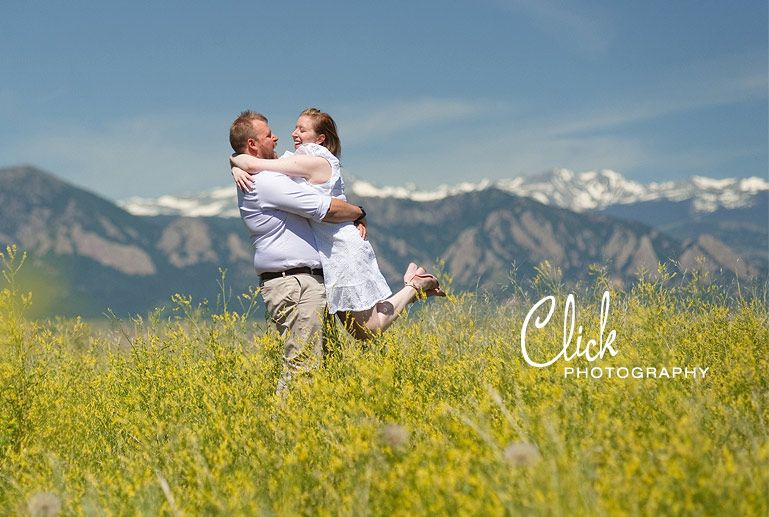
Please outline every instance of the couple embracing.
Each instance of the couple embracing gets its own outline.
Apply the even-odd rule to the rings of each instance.
[[[311,107],[301,113],[292,136],[296,149],[278,158],[275,151],[278,139],[271,131],[266,117],[253,111],[243,111],[230,127],[230,143],[236,154],[231,157],[232,174],[238,184],[238,202],[241,216],[255,249],[254,265],[259,275],[262,295],[268,313],[285,340],[282,371],[277,390],[282,391],[296,372],[311,369],[321,361],[324,349],[323,330],[325,317],[337,315],[351,335],[358,339],[369,339],[386,330],[409,303],[428,296],[445,296],[436,278],[414,263],[410,264],[404,276],[404,287],[393,295],[379,269],[373,249],[366,237],[366,214],[362,207],[347,204],[340,172],[340,143],[335,123],[329,115]]]

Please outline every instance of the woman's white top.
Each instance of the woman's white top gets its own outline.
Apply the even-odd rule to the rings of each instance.
[[[369,241],[362,239],[358,230],[353,223],[329,223],[310,219],[310,224],[313,230],[323,269],[329,314],[341,311],[361,311],[373,307],[376,303],[389,297],[392,293],[379,269],[374,251]],[[324,194],[346,201],[339,160],[326,148],[320,145],[308,143],[301,146],[296,150],[295,154],[324,157],[330,164],[332,171],[330,179],[322,184],[310,184],[311,187]]]

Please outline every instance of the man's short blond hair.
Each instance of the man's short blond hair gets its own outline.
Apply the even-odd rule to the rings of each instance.
[[[230,142],[231,146],[236,153],[245,153],[247,146],[248,138],[258,139],[252,123],[258,121],[268,122],[267,118],[262,114],[249,110],[242,112],[232,124],[230,128]]]

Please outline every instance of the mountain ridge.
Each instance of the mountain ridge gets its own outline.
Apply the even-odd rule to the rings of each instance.
[[[98,196],[30,167],[0,169],[0,245],[12,244],[29,253],[30,280],[37,284],[36,299],[43,301],[42,315],[100,315],[108,308],[118,314],[146,312],[166,304],[176,292],[199,300],[215,300],[222,294],[220,269],[226,271],[228,286],[241,293],[258,283],[252,263],[253,250],[240,218],[135,215]],[[352,191],[348,197],[353,204],[365,204],[369,217],[369,232],[382,272],[396,290],[409,261],[430,265],[440,258],[459,289],[487,288],[494,292],[502,292],[515,266],[524,279],[535,274],[535,268],[545,261],[562,270],[566,285],[589,279],[591,264],[603,265],[615,283],[631,282],[639,270],[656,271],[658,262],[674,260],[682,271],[700,268],[742,277],[764,274],[718,239],[703,233],[679,240],[652,226],[599,212],[579,213],[492,188],[431,201],[392,198],[360,197]]]
[[[691,200],[694,213],[710,213],[722,208],[730,209],[750,206],[755,195],[769,190],[769,182],[759,177],[716,179],[694,176],[682,181],[643,184],[625,178],[619,173],[609,170],[603,170],[575,173],[567,169],[556,169],[531,176],[525,176],[493,182],[485,179],[477,183],[466,182],[451,186],[442,185],[431,191],[419,191],[414,186],[378,187],[369,182],[347,175],[346,191],[361,198],[393,198],[424,202],[435,201],[462,194],[495,188],[522,197],[532,198],[544,204],[566,208],[577,212],[606,209],[611,206],[659,200],[678,201]],[[236,197],[234,187],[218,187],[205,191],[174,196],[166,195],[155,198],[132,198],[117,202],[126,210],[137,215],[172,215],[240,217],[231,201]]]
[[[535,175],[494,182],[483,180],[477,183],[467,182],[452,186],[443,185],[431,191],[418,191],[413,186],[393,187],[379,187],[346,174],[348,196],[358,199],[359,204],[370,205],[375,199],[387,199],[394,203],[407,200],[419,203],[431,203],[476,192],[502,191],[519,197],[531,199],[552,207],[564,208],[579,213],[600,212],[629,221],[637,221],[653,227],[683,242],[698,242],[702,236],[710,244],[712,238],[726,244],[762,272],[769,272],[769,181],[758,177],[717,179],[693,176],[685,180],[643,184],[625,178],[617,172],[604,170],[576,173],[566,169],[556,169]],[[137,214],[161,213],[171,215],[239,217],[235,202],[236,191],[233,186],[180,196],[165,196],[155,199],[135,199],[120,202],[121,206]]]

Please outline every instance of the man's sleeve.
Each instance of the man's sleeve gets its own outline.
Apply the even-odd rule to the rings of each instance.
[[[303,182],[296,182],[285,175],[268,171],[264,171],[253,176],[255,185],[252,190],[257,192],[258,202],[262,209],[275,209],[288,212],[320,222],[326,215],[330,207],[331,197],[320,194],[307,184]]]

